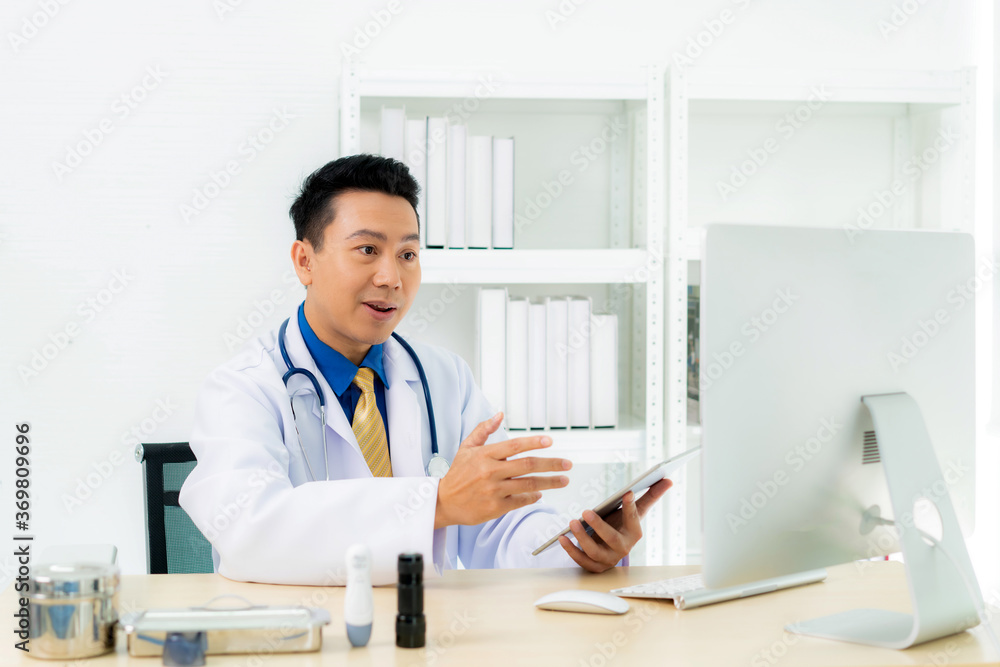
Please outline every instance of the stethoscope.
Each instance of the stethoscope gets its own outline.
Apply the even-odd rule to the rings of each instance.
[[[439,454],[436,432],[436,425],[428,382],[422,365],[412,347],[393,331],[392,336],[407,352],[415,363],[423,389],[429,419],[432,455],[426,467],[427,474],[432,477],[441,478],[448,472],[450,466],[447,460]],[[326,481],[330,480],[327,447],[327,433],[326,402],[320,385],[315,375],[307,369],[292,366],[285,344],[285,332],[290,319],[286,319],[280,327],[278,341],[280,352],[284,362],[289,369],[282,378],[287,390],[288,380],[297,374],[305,376],[311,382],[318,399],[322,430],[324,463],[326,471]],[[313,481],[317,480],[302,441],[297,425],[294,403],[290,398],[297,438],[310,475]]]

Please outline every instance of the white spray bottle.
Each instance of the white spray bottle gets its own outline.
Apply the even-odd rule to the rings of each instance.
[[[359,647],[366,646],[370,638],[373,619],[373,598],[371,580],[371,552],[365,544],[355,544],[349,548],[346,554],[347,578],[344,611],[347,635],[352,646]]]

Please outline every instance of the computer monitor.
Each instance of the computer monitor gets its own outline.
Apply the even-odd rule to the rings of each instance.
[[[906,490],[907,498],[924,496],[916,511],[947,520],[949,505],[965,533],[973,530],[974,470],[974,248],[970,235],[949,232],[856,230],[717,224],[704,229],[700,301],[700,400],[703,452],[703,575],[707,587],[722,587],[900,551],[899,526],[881,525],[878,516],[914,523],[909,507],[895,508],[887,483],[887,462],[898,480],[908,480],[908,466],[920,464],[918,448],[920,414],[942,474],[921,476],[923,486]],[[916,417],[898,420],[887,411],[877,437],[869,407],[861,398],[906,393],[919,408]],[[896,422],[911,422],[890,462],[882,438],[895,431]],[[964,564],[969,560],[962,540],[959,556],[947,555]]]

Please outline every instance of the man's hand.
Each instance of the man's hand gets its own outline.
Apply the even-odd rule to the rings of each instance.
[[[559,537],[559,543],[575,562],[590,572],[599,573],[611,568],[627,555],[642,536],[640,521],[648,510],[672,485],[671,479],[663,479],[652,485],[637,503],[631,490],[624,496],[622,508],[611,514],[605,520],[591,510],[584,511],[582,519],[594,529],[594,536],[589,535],[579,520],[570,521],[571,532],[576,537],[579,547],[575,546],[566,535]]]
[[[487,438],[498,429],[503,417],[501,412],[494,417],[479,424],[461,444],[447,474],[439,481],[435,522],[435,529],[451,525],[475,525],[502,516],[508,512],[538,501],[541,497],[540,490],[564,487],[569,483],[566,476],[525,476],[533,473],[569,470],[573,466],[569,460],[555,458],[524,457],[514,460],[506,460],[515,454],[551,446],[551,439],[547,436],[523,437],[486,445]]]

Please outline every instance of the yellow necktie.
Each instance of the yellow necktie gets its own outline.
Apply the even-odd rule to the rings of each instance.
[[[352,429],[367,463],[374,477],[392,477],[392,471],[384,424],[376,403],[373,387],[374,373],[372,369],[364,367],[358,370],[353,383],[363,391],[356,407],[352,424]]]

